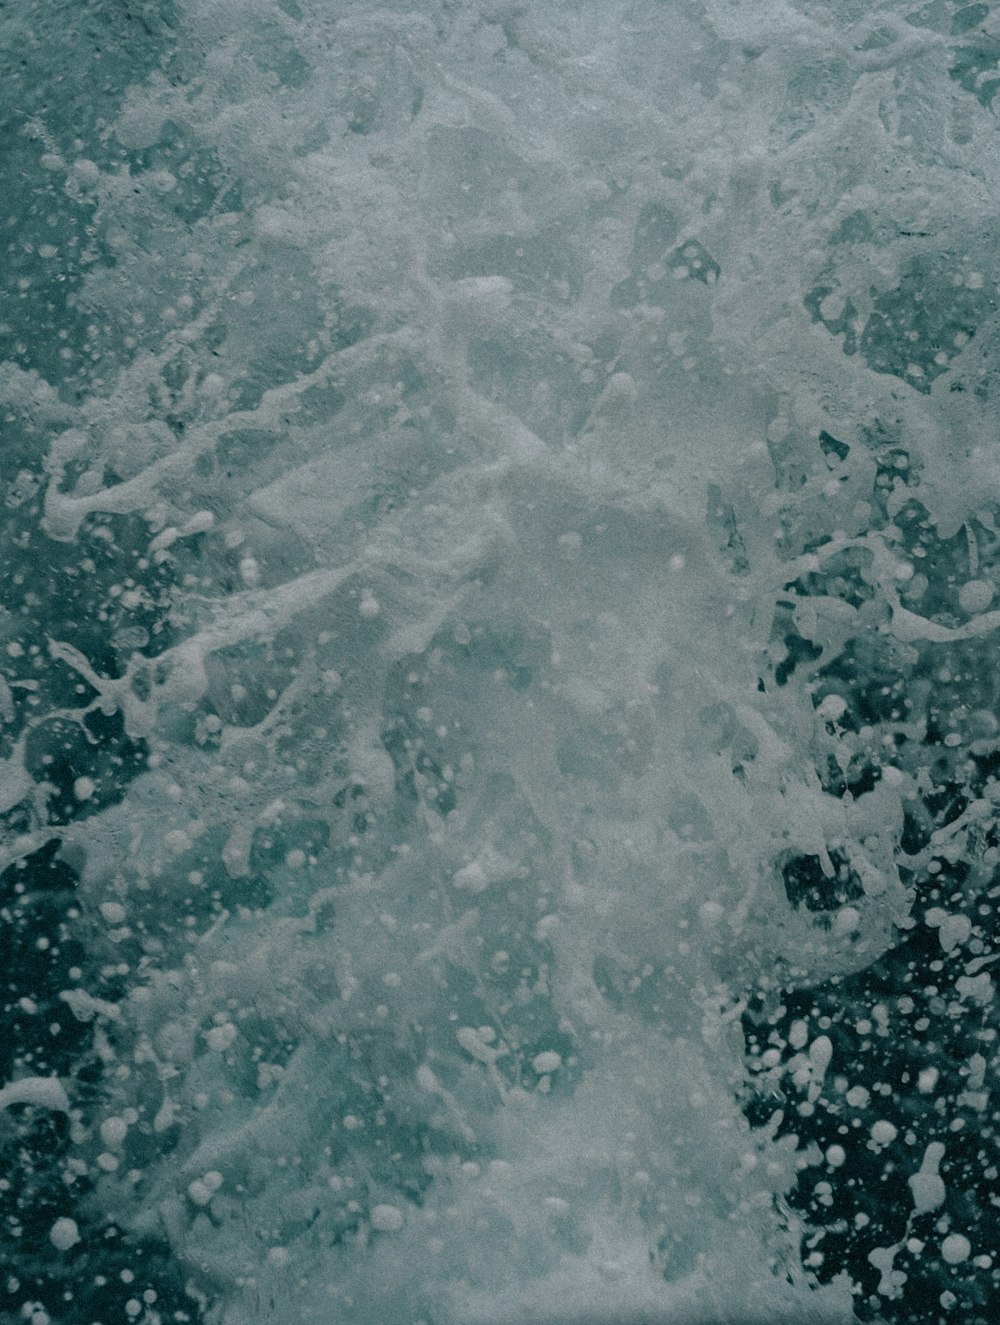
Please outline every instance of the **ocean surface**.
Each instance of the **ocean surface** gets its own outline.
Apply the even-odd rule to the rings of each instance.
[[[1000,965],[1000,8],[942,0],[3,0],[0,4],[0,1323],[31,1325],[992,1325],[1000,1319],[1000,1056],[996,980]]]

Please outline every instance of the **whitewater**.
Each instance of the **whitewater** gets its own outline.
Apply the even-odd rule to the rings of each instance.
[[[1000,247],[998,243],[1000,10],[943,0],[671,0],[15,0],[0,7],[0,1313],[2,1325],[851,1325],[991,1325],[1000,1312],[996,970],[1000,873]]]

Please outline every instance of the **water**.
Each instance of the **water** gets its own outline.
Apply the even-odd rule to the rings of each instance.
[[[0,1320],[34,1325],[600,1322],[984,1324],[998,1315],[996,925],[1000,732],[994,646],[1000,621],[995,112],[1000,26],[988,5],[759,1],[354,4],[347,0],[97,0],[70,8],[19,0],[0,11],[2,75],[0,845],[4,1038],[0,1061]]]

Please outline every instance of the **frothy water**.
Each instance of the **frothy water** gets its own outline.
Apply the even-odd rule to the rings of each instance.
[[[1000,16],[987,5],[734,0],[353,3],[349,0],[98,0],[70,11],[26,0],[0,15],[4,72],[0,692],[0,888],[4,1035],[0,1063],[0,1319],[42,1325],[203,1325],[825,1322],[986,1325],[998,1315],[996,923],[1000,738],[995,650],[1000,621],[995,94],[1000,86]]]

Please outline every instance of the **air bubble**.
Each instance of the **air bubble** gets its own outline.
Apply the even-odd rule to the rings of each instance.
[[[980,579],[975,579],[964,582],[959,592],[959,603],[963,611],[970,614],[977,614],[986,610],[990,605],[994,596],[994,586],[987,581]]]

